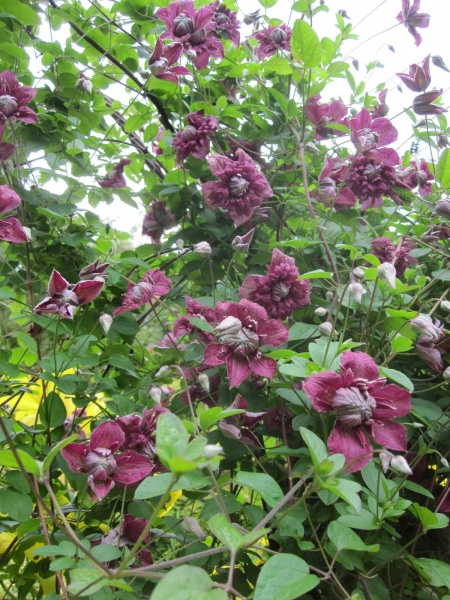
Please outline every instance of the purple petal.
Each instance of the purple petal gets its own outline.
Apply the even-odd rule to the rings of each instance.
[[[349,474],[360,470],[371,460],[373,453],[370,443],[366,436],[362,427],[350,427],[342,424],[337,421],[328,439],[328,448],[331,453],[336,454],[344,454],[347,464],[350,463],[346,470]]]
[[[231,352],[227,345],[217,343],[213,343],[208,345],[205,349],[203,363],[208,366],[218,366],[224,364],[228,357]]]
[[[209,23],[214,15],[213,11],[207,7],[201,7],[197,12],[194,19],[195,29],[197,30],[202,28]]]
[[[376,401],[377,406],[373,413],[373,418],[382,420],[391,419],[407,415],[411,409],[411,393],[394,384],[389,384],[378,390],[372,388],[369,392]]]
[[[379,378],[379,369],[372,357],[365,353],[359,352],[345,351],[341,356],[340,364],[342,368],[351,370],[355,378],[361,378],[369,381],[373,381]]]
[[[399,423],[392,421],[383,421],[375,421],[368,427],[375,442],[390,449],[400,451],[406,451],[407,447],[407,430],[405,426]]]
[[[69,286],[69,282],[63,278],[61,274],[56,270],[54,269],[50,277],[48,287],[48,292],[50,296],[54,296],[62,294],[67,290]]]
[[[328,371],[320,373],[316,373],[306,378],[303,384],[303,388],[314,409],[319,412],[328,412],[332,410],[332,400],[337,390],[343,387],[342,377],[334,371]]]
[[[0,240],[9,242],[14,243],[25,243],[29,240],[26,232],[23,228],[18,219],[12,217],[4,220],[0,221]]]
[[[275,347],[277,347],[287,342],[289,337],[289,332],[287,328],[280,320],[275,319],[271,319],[261,324],[258,328],[258,334],[262,345],[269,345]]]
[[[6,185],[0,185],[0,215],[6,213],[15,209],[21,204],[21,200],[17,193],[8,186]]]
[[[229,380],[230,387],[236,387],[240,385],[250,374],[251,370],[249,362],[246,357],[241,356],[236,354],[231,354],[226,361],[227,365],[227,372]]]
[[[398,134],[397,130],[392,124],[390,120],[386,118],[381,117],[374,119],[371,128],[371,130],[378,134],[378,141],[377,146],[382,147],[390,144],[397,140]]]
[[[84,444],[71,443],[61,450],[61,454],[68,464],[70,468],[73,472],[83,472],[84,459],[89,451],[89,444]]]
[[[178,42],[174,42],[167,45],[164,49],[164,57],[168,62],[170,67],[176,62],[177,62],[180,57],[183,50],[182,44]]]
[[[137,483],[149,475],[150,475],[154,468],[154,464],[151,462],[144,456],[133,450],[127,450],[116,457],[117,469],[112,476],[115,482],[120,484],[127,485]]]
[[[115,485],[114,481],[112,479],[108,479],[104,481],[96,480],[89,476],[88,480],[88,484],[94,493],[96,498],[100,501],[104,498]]]
[[[37,114],[33,110],[28,107],[21,107],[14,113],[14,117],[19,120],[26,123],[37,123],[39,122]]]
[[[277,363],[274,359],[260,355],[259,358],[256,353],[254,356],[249,356],[249,362],[251,370],[258,375],[271,379],[275,376],[277,368]]]
[[[94,429],[91,434],[90,445],[92,449],[101,448],[109,449],[114,452],[115,451],[122,446],[125,441],[125,435],[120,426],[112,421],[106,421]]]
[[[268,316],[266,310],[262,307],[257,304],[246,299],[242,299],[238,305],[240,314],[245,317],[248,316],[254,320],[258,323],[262,321],[266,321]]]
[[[0,142],[0,160],[6,160],[12,156],[15,150],[15,145],[10,143],[4,142]],[[1,120],[0,123],[0,140],[1,138],[3,133]]]
[[[100,293],[104,285],[104,281],[89,280],[77,283],[74,287],[72,291],[76,294],[78,301],[80,305],[85,304],[91,301],[97,297]]]

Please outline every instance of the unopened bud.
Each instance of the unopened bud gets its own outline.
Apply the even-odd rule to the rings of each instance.
[[[196,536],[197,538],[202,539],[206,537],[206,533],[205,533],[196,519],[192,517],[185,517],[182,521],[181,525],[184,530]]]
[[[388,49],[392,52],[395,53],[395,49],[392,45],[388,45]]]
[[[450,301],[443,300],[445,301],[441,301],[440,306],[443,310],[450,312]]]
[[[377,267],[377,274],[379,278],[387,283],[392,289],[396,289],[396,271],[395,266],[390,263],[383,263]]]
[[[443,200],[439,200],[435,206],[435,211],[438,215],[443,217],[446,218],[450,218],[450,199],[441,199]]]
[[[208,460],[210,460],[218,456],[223,453],[223,448],[219,445],[213,445],[207,444],[204,448],[202,453],[202,457]]]
[[[319,330],[321,334],[326,336],[331,337],[333,333],[333,327],[331,323],[327,321],[327,322],[322,323],[318,326],[318,330]]]
[[[350,19],[350,18],[347,12],[345,11],[347,10],[338,10],[338,14],[339,14],[344,18]]]
[[[449,468],[449,463],[447,459],[445,457],[441,456],[440,459],[441,464],[445,467],[448,468]]]
[[[421,334],[425,334],[431,340],[435,342],[439,341],[442,335],[442,330],[438,327],[432,322],[431,318],[425,315],[419,315],[409,322],[412,330],[416,333]]]
[[[327,291],[325,295],[325,298],[329,301],[331,301],[332,300],[334,295],[333,292],[329,291]]]
[[[157,404],[161,404],[162,392],[161,388],[157,387],[152,387],[150,390],[149,394],[153,401]]]
[[[204,241],[193,245],[193,248],[194,252],[201,255],[209,255],[212,253],[212,249],[209,243]]]
[[[382,450],[379,455],[380,462],[384,473],[387,473],[388,470],[392,459],[394,455],[390,452],[386,450]]]
[[[76,89],[89,94],[91,93],[93,89],[93,85],[91,81],[89,79],[83,78],[79,78],[81,79],[78,79],[75,85]]]
[[[449,144],[449,140],[447,136],[448,135],[442,134],[440,135],[439,135],[437,140],[437,144],[440,149],[442,149],[446,148]]]
[[[305,143],[305,150],[313,154],[320,154],[321,151],[319,149],[314,143],[310,142],[309,141],[306,145]]]
[[[170,371],[170,367],[168,365],[164,365],[158,370],[154,377],[157,379],[167,377]]]
[[[348,287],[348,291],[349,295],[356,303],[361,304],[362,300],[362,296],[367,292],[359,282],[351,282]]]
[[[390,466],[396,473],[409,476],[413,474],[412,470],[404,457],[400,455],[392,457],[390,464]]]
[[[446,380],[450,380],[450,366],[448,367],[447,367],[443,373],[443,378]]]
[[[25,226],[22,226],[22,228],[26,235],[28,241],[31,241],[31,229]]]
[[[352,274],[356,279],[363,281],[365,278],[365,272],[361,267],[357,267],[353,269]]]
[[[357,59],[353,59],[352,62],[353,65],[356,70],[359,71],[359,61]]]
[[[183,239],[177,239],[175,243],[176,246],[179,250],[183,250],[184,246],[184,242]]]
[[[431,57],[432,63],[439,68],[447,72],[450,72],[450,70],[446,65],[443,59],[440,55],[436,55]]]
[[[236,236],[233,240],[231,244],[236,253],[247,253],[255,231],[255,227],[248,232],[248,233],[243,236]]]
[[[327,310],[323,307],[319,307],[315,310],[315,314],[320,317],[325,316],[327,314]]]
[[[208,393],[209,393],[210,389],[210,385],[209,378],[205,373],[201,373],[197,378],[198,382],[203,389]]]
[[[111,326],[113,319],[110,315],[106,314],[102,314],[99,318],[99,322],[103,330],[105,335],[107,335]]]

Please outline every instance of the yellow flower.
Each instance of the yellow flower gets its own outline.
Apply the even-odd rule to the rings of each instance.
[[[159,512],[159,517],[162,517],[168,514],[173,507],[177,501],[182,495],[182,491],[178,490],[170,493],[170,500],[165,504],[165,508]]]

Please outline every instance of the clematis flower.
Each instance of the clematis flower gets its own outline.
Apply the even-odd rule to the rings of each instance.
[[[21,200],[17,193],[12,190],[8,185],[0,185],[0,240],[15,243],[24,243],[28,241],[28,236],[26,231],[16,217],[5,217],[6,214],[16,210],[20,204]]]
[[[409,241],[402,241],[400,246],[393,243],[390,238],[385,237],[381,237],[374,240],[371,245],[371,253],[377,257],[383,263],[390,263],[395,264],[396,274],[401,276],[410,265],[418,262],[416,257],[413,257],[408,255],[411,250],[415,248],[415,245]]]
[[[306,113],[307,118],[315,125],[316,129],[315,140],[322,140],[327,139],[333,135],[345,135],[344,132],[333,129],[333,124],[345,125],[344,118],[346,117],[348,110],[345,104],[338,100],[334,100],[328,104],[319,104],[320,94],[310,99],[307,106]]]
[[[402,73],[397,73],[397,75],[406,86],[413,92],[424,92],[429,86],[431,82],[430,65],[430,54],[422,61],[421,65],[415,64],[410,65],[408,74]]]
[[[387,89],[383,89],[378,96],[378,104],[372,109],[371,115],[373,119],[380,117],[385,117],[389,111],[389,107],[386,103]]]
[[[405,168],[399,177],[412,189],[418,186],[420,195],[425,196],[432,193],[432,184],[428,181],[434,181],[435,177],[430,171],[427,162],[421,159],[419,167],[415,161],[410,162],[410,166]]]
[[[450,238],[450,229],[442,225],[435,225],[426,232],[421,235],[421,240],[430,243],[437,243],[441,240],[445,240]]]
[[[240,33],[239,31],[240,23],[237,17],[237,13],[226,7],[226,4],[221,4],[218,0],[206,6],[207,8],[213,11],[212,23],[214,27],[213,32],[217,37],[224,37],[232,41],[236,46],[240,46]]]
[[[99,182],[102,188],[121,188],[126,187],[126,181],[124,175],[124,168],[132,162],[130,159],[121,159],[117,165],[115,165],[111,171],[107,173],[103,180]]]
[[[396,18],[399,22],[404,24],[410,34],[414,37],[416,46],[419,46],[422,41],[422,39],[416,28],[427,28],[429,25],[430,15],[425,13],[419,13],[420,5],[420,0],[413,0],[412,6],[410,4],[410,0],[402,0],[402,9]]]
[[[114,316],[136,309],[147,303],[151,303],[155,299],[166,295],[170,290],[170,279],[166,277],[162,271],[156,270],[148,270],[143,276],[141,281],[137,284],[129,283],[127,291],[124,295],[122,305],[114,310],[113,315]]]
[[[133,414],[117,418],[115,422],[121,429],[125,435],[124,440],[120,447],[121,450],[132,450],[145,457],[152,462],[152,471],[160,471],[162,468],[156,453],[156,434],[157,420],[161,414],[169,412],[166,408],[158,405],[143,411],[142,416]]]
[[[7,142],[0,142],[0,160],[5,161],[11,157],[14,153],[15,149],[15,145]]]
[[[205,343],[211,343],[214,339],[214,335],[209,332],[203,331],[189,321],[189,317],[194,317],[210,324],[215,324],[215,309],[204,306],[199,302],[193,299],[188,296],[184,296],[186,305],[186,316],[182,316],[178,317],[174,324],[173,333],[177,338],[181,337],[186,334],[191,335],[196,332]]]
[[[190,155],[200,159],[205,158],[210,149],[210,136],[218,129],[218,123],[214,116],[204,116],[203,111],[189,113],[187,117],[189,125],[185,128],[177,133],[173,141],[173,145],[177,152],[177,163],[180,164]]]
[[[271,379],[275,376],[277,365],[276,360],[264,356],[259,347],[266,345],[277,347],[287,342],[289,333],[287,329],[281,321],[269,318],[265,309],[243,298],[239,303],[227,302],[219,302],[216,307],[216,316],[219,324],[216,328],[217,335],[220,343],[213,343],[208,345],[205,350],[203,364],[210,366],[217,366],[226,363],[230,386],[235,387],[239,385],[252,373]]]
[[[350,129],[350,137],[357,150],[367,158],[375,159],[384,163],[391,165],[399,163],[398,155],[393,149],[389,149],[384,147],[397,140],[398,132],[389,119],[381,117],[373,119],[370,113],[367,109],[363,108],[354,118],[348,120],[348,125]]]
[[[125,442],[125,435],[118,424],[108,421],[95,428],[92,432],[90,442],[86,444],[70,443],[61,452],[63,457],[67,462],[71,470],[75,472],[88,474],[88,484],[97,500],[102,500],[115,485],[131,485],[139,482],[151,473],[154,467],[148,459],[133,450],[127,450],[119,454],[117,452]]]
[[[357,201],[356,197],[349,187],[345,184],[348,172],[348,167],[341,159],[333,159],[327,156],[325,159],[325,164],[319,176],[319,187],[310,194],[319,201],[323,202],[328,207],[332,207],[338,210],[343,210],[351,208],[355,205]]]
[[[177,225],[177,221],[170,211],[165,202],[157,200],[151,203],[149,210],[144,219],[142,227],[142,234],[150,237],[153,243],[157,244],[161,243],[161,238],[165,231],[174,227]]]
[[[168,8],[161,8],[156,12],[156,16],[166,24],[167,28],[162,34],[160,39],[172,38],[181,43],[185,52],[192,51],[195,53],[194,66],[198,69],[204,69],[208,64],[210,57],[224,58],[224,52],[223,45],[216,36],[212,35],[212,31],[216,28],[213,22],[214,11],[207,7],[203,7],[196,11],[193,0],[178,0],[169,4]]]
[[[239,290],[239,298],[245,298],[262,306],[271,317],[283,320],[299,308],[311,304],[310,297],[311,284],[305,280],[297,281],[300,275],[294,259],[277,249],[273,249],[272,260],[267,270],[267,275],[248,275]]]
[[[231,244],[235,252],[244,254],[248,253],[249,247],[252,241],[255,230],[255,227],[249,231],[243,236],[237,236],[232,240]]]
[[[441,339],[443,331],[442,328],[433,323],[432,319],[426,315],[420,314],[409,322],[412,330],[417,333],[426,335],[432,341],[437,342]]]
[[[236,227],[250,220],[263,201],[271,197],[273,193],[265,177],[261,172],[255,162],[241,149],[236,149],[237,161],[218,155],[212,155],[208,162],[213,175],[220,180],[202,184],[202,190],[206,204],[213,209],[221,208],[227,211],[225,216],[232,219]]]
[[[173,66],[179,59],[183,50],[183,45],[178,42],[171,43],[166,46],[165,47],[160,37],[158,39],[153,52],[149,59],[149,68],[152,75],[158,79],[169,81],[177,84],[179,76],[191,74],[186,67],[180,66]]]
[[[98,258],[94,262],[85,267],[80,270],[79,274],[80,280],[104,280],[107,276],[106,271],[110,264],[106,263],[100,264]]]
[[[15,75],[12,71],[7,70],[0,73],[0,138],[1,138],[7,123],[8,119],[15,119],[27,123],[37,123],[38,119],[37,114],[26,105],[32,101],[36,94],[36,90],[30,87],[20,85]]]
[[[100,539],[92,541],[92,546],[103,545],[113,546],[120,549],[127,547],[131,550],[141,535],[148,523],[146,519],[142,518],[137,518],[129,514],[124,514],[122,522],[118,526],[111,530]],[[147,566],[153,563],[151,552],[146,547],[150,542],[151,535],[150,531],[143,540],[143,546],[136,555],[137,561],[133,562],[131,569],[135,566]],[[107,565],[111,568],[115,568],[118,561],[110,561]]]
[[[250,36],[256,39],[259,43],[256,53],[259,60],[261,60],[274,54],[279,50],[284,50],[290,53],[290,42],[292,35],[292,30],[284,24],[279,25],[281,26],[274,27],[270,26]]]
[[[416,351],[418,355],[429,367],[438,372],[442,372],[444,369],[444,363],[442,357],[442,353],[447,352],[450,348],[450,339],[447,340],[443,325],[436,319],[434,323],[430,322],[429,331],[422,333],[419,336],[416,343]]]
[[[359,471],[371,460],[373,453],[369,438],[391,450],[405,451],[407,444],[407,431],[405,426],[395,422],[395,418],[405,416],[411,409],[411,393],[394,384],[386,384],[386,378],[380,378],[379,369],[372,358],[365,353],[346,351],[340,357],[340,374],[330,371],[314,374],[304,380],[303,387],[314,409],[320,412],[332,412],[337,417],[328,441],[329,452],[343,454],[348,464],[347,472]]]
[[[216,406],[219,402],[219,386],[221,378],[217,375],[208,376],[203,372],[208,368],[204,365],[191,369],[183,368],[184,375],[187,381],[192,382],[187,389],[182,392],[179,397],[183,404],[188,405],[189,403],[189,399],[193,402],[201,402],[211,407]],[[205,378],[208,380],[207,385]]]
[[[89,303],[97,297],[103,289],[104,283],[104,279],[91,280],[81,281],[72,286],[58,271],[54,269],[50,277],[48,287],[48,296],[46,297],[34,307],[34,313],[39,314],[45,313],[58,314],[62,318],[73,319],[74,314],[77,306]]]
[[[266,413],[264,412],[247,412],[248,403],[242,396],[238,394],[233,402],[226,410],[243,410],[244,412],[225,418],[219,422],[219,427],[225,437],[239,441],[239,442],[253,446],[257,448],[264,448],[259,439],[251,430],[262,420]]]
[[[423,93],[413,99],[413,105],[412,107],[414,112],[419,115],[432,115],[441,114],[448,111],[446,109],[440,106],[431,104],[436,100],[442,95],[443,89]]]

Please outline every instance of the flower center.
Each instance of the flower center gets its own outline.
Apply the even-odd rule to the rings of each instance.
[[[362,153],[370,150],[376,148],[379,138],[378,134],[367,129],[361,129],[358,133],[356,142],[355,147]]]
[[[253,353],[259,346],[259,337],[253,329],[252,323],[249,327],[243,326],[240,320],[234,317],[226,317],[216,328],[216,330],[219,334],[219,338],[221,342],[231,347],[234,352],[245,355]]]
[[[288,283],[281,281],[277,281],[273,286],[271,292],[271,296],[273,301],[278,302],[282,300],[287,297],[290,291],[291,287]]]
[[[173,30],[176,37],[183,37],[187,35],[192,34],[194,30],[194,25],[192,20],[186,15],[182,14],[174,19],[174,25]]]
[[[192,34],[189,39],[189,42],[194,45],[198,45],[201,44],[205,41],[206,37],[206,30],[205,28],[201,28],[193,33]]]
[[[332,400],[332,407],[334,412],[340,421],[344,424],[353,427],[370,423],[373,411],[376,407],[376,402],[366,388],[366,384],[359,387],[342,388],[338,389]]]
[[[97,448],[88,453],[84,460],[84,468],[86,472],[93,477],[93,479],[104,481],[117,469],[117,464],[110,449],[102,448]]]
[[[287,39],[287,35],[285,31],[278,27],[271,32],[269,36],[273,43],[279,46]]]
[[[320,181],[319,186],[319,194],[322,199],[326,201],[331,201],[335,199],[336,193],[336,185],[333,179],[329,177],[325,177]]]
[[[363,175],[365,175],[369,181],[373,181],[379,177],[381,175],[382,169],[381,165],[372,164],[368,164],[364,169],[363,171]]]
[[[193,126],[187,126],[182,132],[182,138],[184,142],[188,142],[194,140],[197,134],[197,129]]]
[[[251,183],[239,174],[236,175],[232,177],[229,182],[228,186],[230,193],[232,197],[242,197],[247,191]]]
[[[18,105],[17,100],[13,96],[7,95],[2,95],[0,98],[0,111],[7,117],[11,116],[17,109]]]
[[[149,68],[152,75],[156,76],[165,72],[169,64],[167,59],[162,57],[149,65]]]
[[[217,12],[215,15],[214,20],[217,25],[220,26],[226,25],[229,21],[229,19],[228,17],[225,13],[221,12]]]
[[[141,282],[134,286],[132,293],[132,300],[135,302],[145,302],[150,300],[152,296],[153,292],[153,285],[145,282]]]
[[[75,306],[78,306],[79,302],[77,295],[72,291],[67,289],[66,288],[61,295],[57,294],[56,297],[60,297],[63,302],[69,304],[71,304]]]

